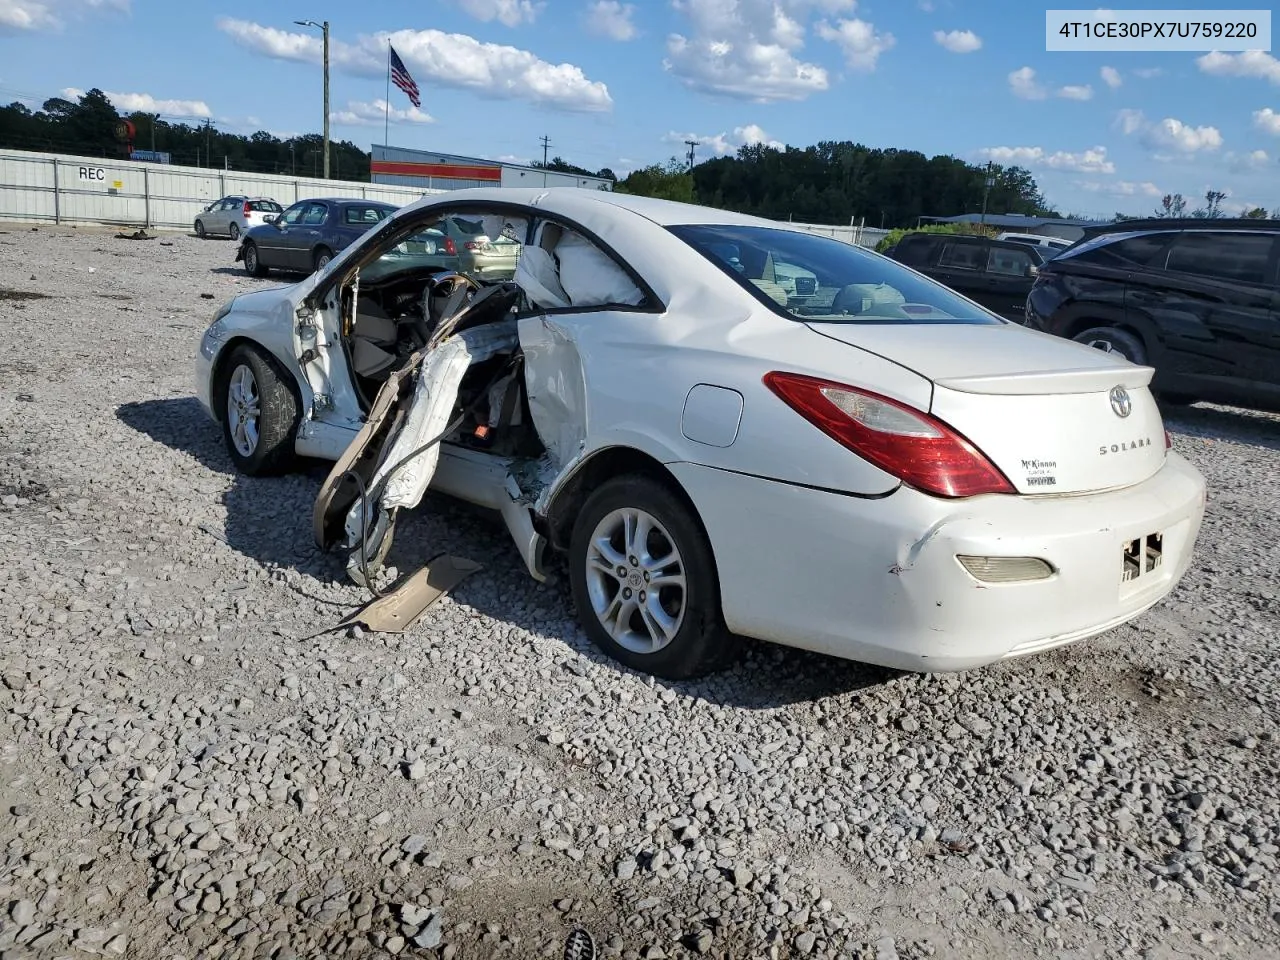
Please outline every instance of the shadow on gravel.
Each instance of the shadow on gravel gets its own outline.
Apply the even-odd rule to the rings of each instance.
[[[1280,415],[1238,408],[1202,405],[1165,410],[1166,424],[1172,433],[1245,444],[1280,451]]]
[[[549,651],[567,672],[584,668],[584,659],[618,672],[626,669],[602,653],[588,640],[576,621],[562,564],[555,566],[555,583],[538,584],[529,577],[498,515],[430,493],[417,510],[401,516],[387,563],[403,572],[412,571],[444,551],[484,563],[484,568],[452,591],[455,599],[483,616],[523,630],[540,644],[555,643],[568,657]],[[208,419],[193,396],[126,403],[115,410],[118,418],[129,427],[187,457],[232,483],[220,496],[227,513],[223,529],[210,528],[233,549],[258,564],[291,567],[324,583],[348,584],[340,553],[322,554],[312,539],[310,511],[329,465],[315,462],[294,475],[252,479],[236,472],[226,452],[220,427]],[[763,710],[842,695],[882,685],[901,673],[746,639],[742,658],[725,672],[701,680],[662,684],[683,695],[731,707]],[[312,631],[337,622],[345,613],[314,597],[319,605]],[[405,638],[406,643],[431,643],[429,616]],[[191,471],[188,499],[201,497],[199,471]]]

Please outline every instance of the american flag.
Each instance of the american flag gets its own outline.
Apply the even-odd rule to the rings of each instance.
[[[415,108],[420,108],[421,104],[418,87],[400,58],[389,43],[390,59],[390,71],[392,82],[406,94]]]

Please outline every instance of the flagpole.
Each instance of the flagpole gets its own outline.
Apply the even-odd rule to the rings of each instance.
[[[388,37],[387,73],[386,84],[386,97],[384,103],[384,145],[389,148],[389,108],[391,63],[390,59],[391,49],[391,45]]]

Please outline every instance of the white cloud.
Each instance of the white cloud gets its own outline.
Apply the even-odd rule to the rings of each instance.
[[[817,24],[816,32],[823,39],[837,44],[843,52],[846,64],[852,69],[862,72],[874,72],[879,56],[896,46],[896,38],[890,33],[878,33],[870,22],[858,18],[838,20],[834,26],[824,21]]]
[[[622,3],[617,0],[596,0],[588,5],[585,24],[588,32],[595,35],[622,42],[633,40],[639,34],[632,19],[635,12],[635,5],[630,3]]]
[[[1142,111],[1133,109],[1123,109],[1117,112],[1115,124],[1124,135],[1130,135],[1143,128],[1146,121]]]
[[[1020,99],[1033,100],[1040,100],[1046,98],[1046,92],[1043,86],[1037,83],[1035,69],[1025,66],[1008,74],[1008,81],[1012,94]]]
[[[1252,113],[1254,125],[1259,129],[1265,132],[1280,137],[1280,114],[1270,108],[1263,108]]]
[[[1126,109],[1118,112],[1115,124],[1125,135],[1138,134],[1144,145],[1154,150],[1171,150],[1184,155],[1218,150],[1224,144],[1220,130],[1212,126],[1192,126],[1170,116],[1158,121],[1150,121],[1140,110]],[[1157,155],[1157,159],[1171,159],[1170,157]]]
[[[1141,182],[1119,181],[1083,181],[1076,183],[1080,188],[1088,192],[1105,194],[1111,196],[1125,198],[1138,196],[1156,198],[1162,197],[1164,193],[1155,183],[1148,181]]]
[[[662,137],[663,142],[683,145],[693,139],[699,146],[710,147],[716,156],[735,154],[740,147],[762,145],[775,150],[784,150],[784,143],[772,139],[758,124],[749,124],[735,128],[731,134],[700,135],[695,133],[682,133],[671,131]]]
[[[362,126],[374,126],[384,124],[388,118],[392,122],[404,122],[420,124],[427,124],[436,122],[433,117],[417,108],[411,106],[407,109],[389,108],[386,99],[379,98],[370,102],[356,101],[349,101],[345,110],[331,112],[331,121],[338,124]]]
[[[1265,79],[1276,85],[1280,85],[1280,61],[1270,54],[1260,50],[1251,50],[1234,54],[1213,51],[1197,58],[1196,62],[1202,72],[1213,75],[1243,77]]]
[[[158,99],[147,93],[136,93],[101,91],[121,114],[142,113],[157,113],[163,116],[183,118],[212,118],[212,112],[204,100]],[[85,91],[75,88],[66,88],[61,91],[66,99],[73,101],[84,95]]]
[[[533,23],[545,4],[528,0],[457,0],[457,4],[467,13],[476,19],[487,23],[495,20],[509,27],[517,27],[524,23]]]
[[[110,9],[126,14],[130,12],[130,0],[0,0],[0,35],[34,31],[58,31],[64,26],[67,17],[80,15],[86,10]]]
[[[1152,68],[1140,68],[1132,71],[1134,75],[1142,79],[1152,79],[1160,76],[1164,73],[1163,68],[1154,67]]]
[[[1116,68],[1104,65],[1100,70],[1100,75],[1103,81],[1112,89],[1117,89],[1124,83],[1120,73]]]
[[[1082,101],[1092,100],[1093,90],[1091,86],[1087,85],[1067,85],[1060,88],[1057,92],[1057,96],[1061,98]]]
[[[833,13],[854,7],[854,0],[671,0],[675,10],[689,21],[688,35],[676,32],[667,37],[664,67],[690,88],[762,103],[803,100],[811,94],[829,89],[828,70],[796,56],[804,45],[804,23],[815,9]]]
[[[941,46],[951,52],[960,54],[974,52],[982,47],[982,41],[972,30],[954,30],[947,32],[939,30],[933,32],[933,39]]]
[[[517,47],[480,41],[468,35],[405,29],[388,34],[359,35],[354,43],[331,40],[331,64],[349,74],[374,78],[385,76],[388,39],[392,44],[421,88],[430,83],[470,90],[487,97],[524,100],[571,111],[608,111],[613,105],[606,84],[588,79],[580,67],[567,63],[553,64]],[[317,64],[321,58],[321,39],[308,33],[292,33],[246,21],[222,17],[216,26],[245,48],[268,57]]]
[[[1258,149],[1244,154],[1228,153],[1224,155],[1224,162],[1233,170],[1243,172],[1265,169],[1273,162],[1265,150]]]
[[[532,162],[532,158],[525,156],[520,156],[507,154],[503,154],[496,158],[498,162],[515,165],[524,166],[530,166]]]
[[[1000,146],[981,149],[979,155],[1000,164],[1013,164],[1084,173],[1110,174],[1115,172],[1115,165],[1107,156],[1106,146],[1097,146],[1075,153],[1060,151],[1050,153],[1039,146],[1027,147],[1012,147]]]

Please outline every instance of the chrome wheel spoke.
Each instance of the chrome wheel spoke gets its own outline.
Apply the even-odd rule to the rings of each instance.
[[[641,616],[650,634],[655,649],[664,646],[673,639],[678,629],[678,620],[666,612],[659,602],[656,594],[649,596],[644,604],[640,605]]]
[[[677,588],[684,591],[686,583],[683,572],[676,566],[673,571],[669,569],[652,575],[647,584],[647,588],[656,591],[666,588]]]

